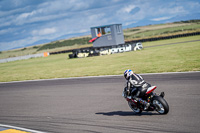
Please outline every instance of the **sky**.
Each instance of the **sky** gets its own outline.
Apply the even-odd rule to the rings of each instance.
[[[0,0],[0,51],[4,51],[19,48],[36,45],[62,39],[66,39],[72,37],[86,35],[90,35],[90,27],[112,24],[122,24],[123,28],[128,28],[153,24],[167,23],[171,22],[188,20],[195,19],[200,19],[200,0]]]

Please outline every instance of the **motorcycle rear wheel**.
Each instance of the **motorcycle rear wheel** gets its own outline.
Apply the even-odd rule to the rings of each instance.
[[[133,103],[129,101],[128,104],[131,109],[137,114],[139,114],[143,111],[142,110],[138,108],[134,105],[133,104]]]
[[[156,111],[161,114],[167,114],[169,112],[169,108],[168,104],[165,100],[164,98],[163,100],[163,98],[159,96],[156,96],[154,97],[152,102],[155,107],[156,107]]]

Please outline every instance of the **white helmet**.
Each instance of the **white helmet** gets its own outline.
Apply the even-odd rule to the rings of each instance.
[[[130,76],[133,75],[133,71],[129,69],[125,71],[124,74],[125,79],[129,80]]]

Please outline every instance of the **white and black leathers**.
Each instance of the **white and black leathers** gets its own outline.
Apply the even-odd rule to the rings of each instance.
[[[124,92],[124,94],[127,96],[131,96],[131,98],[138,102],[140,102],[143,106],[144,104],[144,110],[147,110],[150,105],[151,104],[141,98],[145,95],[145,94],[147,90],[151,85],[144,81],[144,79],[138,74],[132,73],[134,74],[130,75],[129,79],[127,79],[127,85],[124,89],[125,94]]]
[[[132,97],[135,98],[142,97],[143,93],[144,92],[149,88],[147,87],[151,87],[149,86],[151,85],[146,82],[145,81],[142,77],[138,74],[133,73],[127,81],[127,93],[128,95],[132,95]],[[136,93],[133,93],[134,91]],[[131,94],[135,94],[133,95]]]

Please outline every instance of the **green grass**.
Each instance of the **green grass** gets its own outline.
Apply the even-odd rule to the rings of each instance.
[[[200,30],[200,23],[196,23],[188,25],[183,23],[182,25],[178,25],[174,23],[174,24],[169,25],[171,24],[155,25],[149,26],[145,28],[141,27],[136,27],[136,29],[129,29],[124,31],[125,39],[128,40],[136,39],[141,38],[146,38],[159,36],[166,35],[166,36],[169,35],[184,33],[191,32],[196,32]]]
[[[68,59],[68,54],[51,55],[51,56],[43,58],[37,58],[26,60],[4,63],[0,63],[0,82],[28,80],[39,79],[64,78],[69,77],[95,76],[102,75],[114,75],[123,74],[124,70],[129,69],[133,69],[137,73],[147,73],[170,72],[195,71],[200,71],[200,42],[198,41],[196,42],[190,42],[178,44],[161,46],[157,47],[147,48],[140,51],[134,51],[109,55],[84,58]],[[181,42],[191,40],[197,40],[200,36],[193,36],[195,37],[190,37],[175,39],[151,42],[144,43],[144,46],[166,44],[166,43]]]

